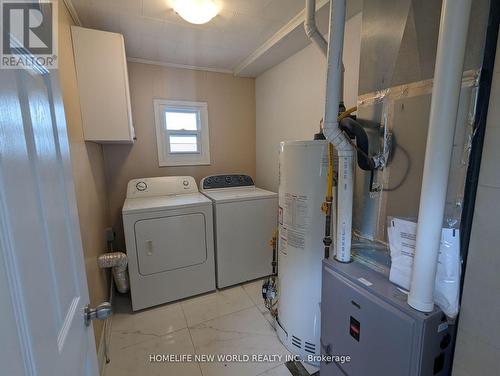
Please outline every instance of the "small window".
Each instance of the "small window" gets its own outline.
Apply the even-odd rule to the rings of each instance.
[[[177,101],[163,100],[155,99],[154,104],[159,165],[164,166],[193,165],[205,165],[210,164],[209,141],[208,116],[207,103],[201,102]]]

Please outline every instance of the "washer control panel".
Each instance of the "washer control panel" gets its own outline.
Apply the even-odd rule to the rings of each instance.
[[[239,187],[250,186],[254,186],[254,181],[250,176],[241,174],[225,174],[223,175],[216,175],[208,176],[202,179],[201,183],[202,189],[226,188]]]

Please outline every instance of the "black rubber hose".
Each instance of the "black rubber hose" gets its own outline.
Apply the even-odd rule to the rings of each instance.
[[[370,171],[374,170],[375,166],[373,159],[368,156],[369,148],[369,143],[367,134],[363,127],[355,120],[351,118],[347,117],[342,120],[339,125],[340,129],[348,134],[351,138],[355,138],[356,142],[357,150],[357,161],[358,165],[361,169],[366,171]]]

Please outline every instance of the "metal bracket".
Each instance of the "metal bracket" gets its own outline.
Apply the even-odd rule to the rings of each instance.
[[[90,326],[92,320],[105,320],[113,314],[112,305],[108,302],[104,302],[100,304],[95,308],[91,308],[90,305],[85,306],[84,311],[84,320],[85,326]]]

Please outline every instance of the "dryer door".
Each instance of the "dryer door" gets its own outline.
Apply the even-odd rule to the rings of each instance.
[[[139,274],[144,275],[148,275],[191,266],[204,263],[207,259],[206,234],[205,219],[203,214],[199,213],[141,220],[135,223],[136,244]]]

